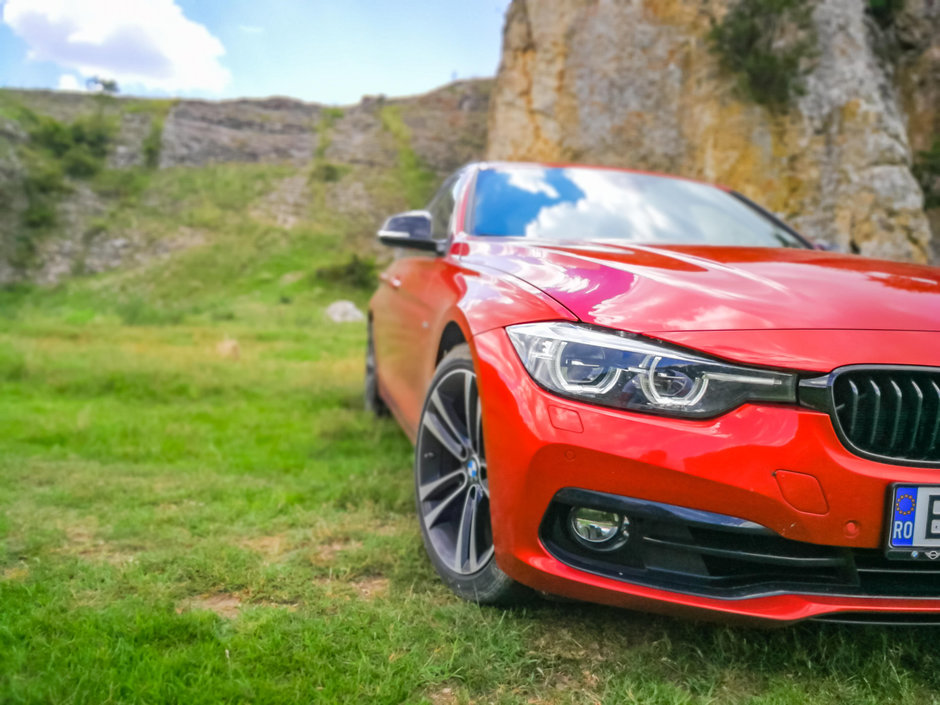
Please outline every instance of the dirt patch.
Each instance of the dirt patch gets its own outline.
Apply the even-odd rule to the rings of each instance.
[[[279,609],[283,609],[289,612],[296,612],[299,607],[298,603],[277,602],[263,601],[265,602],[251,603],[251,606],[258,606]]]
[[[320,564],[332,562],[339,553],[360,548],[363,546],[362,542],[357,540],[347,540],[345,541],[336,541],[318,546],[314,550],[313,557],[313,561]]]
[[[176,613],[181,614],[195,610],[209,610],[226,619],[233,619],[237,616],[242,603],[241,598],[233,593],[219,593],[210,595],[203,595],[186,600],[176,608]]]
[[[24,565],[17,565],[5,569],[0,576],[3,581],[17,581],[24,580],[28,577],[30,572],[28,566]]]
[[[295,271],[284,274],[279,281],[280,286],[284,286],[284,287],[292,285],[304,279],[307,274],[303,271]]]
[[[355,581],[352,584],[363,599],[372,600],[387,595],[389,587],[389,579],[379,576],[374,576]]]
[[[230,338],[226,338],[217,344],[216,348],[216,352],[219,357],[236,361],[240,359],[241,353],[240,345],[237,340]]]
[[[64,528],[67,540],[71,547],[79,547],[91,545],[94,541],[94,537],[97,530],[97,521],[89,521],[91,522],[80,523],[69,525]]]
[[[137,560],[135,554],[126,551],[118,550],[106,542],[100,541],[93,545],[76,553],[81,557],[89,560],[105,562],[114,566],[122,566],[132,564]]]
[[[246,601],[246,597],[237,593],[215,593],[197,596],[180,602],[176,608],[176,613],[181,614],[196,610],[208,610],[226,619],[233,619],[238,616],[242,607],[263,607],[286,610],[294,613],[299,607],[298,603],[262,601]]]
[[[315,578],[313,582],[324,589],[326,597],[335,600],[348,601],[355,598],[367,600],[379,599],[387,595],[389,591],[389,580],[381,576],[371,576],[350,580],[338,578],[331,575]]]
[[[87,560],[107,563],[115,566],[126,565],[134,562],[136,558],[134,553],[117,547],[113,544],[95,537],[98,531],[98,525],[95,517],[85,521],[70,524],[64,527],[67,541],[67,545],[61,548],[59,552],[80,557]]]
[[[336,613],[337,609],[335,603],[339,601],[349,601],[351,597],[348,583],[341,581],[335,580],[330,576],[321,576],[313,579],[313,584],[321,588],[324,592],[324,596],[330,599],[335,604],[326,610],[329,613]]]
[[[287,549],[288,543],[285,534],[279,534],[275,535],[258,537],[244,540],[242,544],[244,547],[261,554],[267,559],[275,559],[282,555]]]
[[[451,687],[444,687],[439,690],[430,691],[426,693],[426,696],[433,705],[454,705],[459,702],[456,695]]]
[[[113,544],[95,537],[98,531],[97,519],[93,518],[69,524],[63,527],[66,537],[66,545],[58,549],[59,553],[76,556],[92,561],[104,562],[117,566],[133,563],[136,559],[135,554],[129,551],[120,549]]]
[[[413,521],[411,517],[394,521],[390,520],[379,521],[374,524],[374,533],[383,536],[388,536],[400,534],[410,530],[413,525]]]

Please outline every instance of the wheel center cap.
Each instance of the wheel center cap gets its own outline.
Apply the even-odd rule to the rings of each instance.
[[[470,481],[475,483],[479,481],[479,464],[477,460],[471,457],[466,463],[466,469],[467,475]]]

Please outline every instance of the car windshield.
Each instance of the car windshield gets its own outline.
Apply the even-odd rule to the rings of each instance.
[[[475,235],[531,238],[562,241],[611,240],[650,244],[686,244],[806,248],[805,242],[738,198],[715,187],[680,179],[613,170],[578,167],[543,167],[527,166],[483,168],[477,175],[470,233]]]

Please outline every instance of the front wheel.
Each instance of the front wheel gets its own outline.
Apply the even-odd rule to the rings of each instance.
[[[528,592],[503,572],[494,561],[493,529],[490,517],[489,479],[483,439],[481,406],[471,354],[468,345],[462,344],[450,351],[441,362],[432,380],[422,413],[417,438],[415,461],[416,502],[424,545],[433,565],[446,584],[461,598],[483,604],[509,604],[517,601]]]

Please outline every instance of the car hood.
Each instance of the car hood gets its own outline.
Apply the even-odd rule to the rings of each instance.
[[[478,240],[470,241],[463,260],[506,272],[531,283],[561,303],[582,321],[634,332],[652,334],[680,331],[776,330],[785,329],[822,330],[879,330],[940,331],[940,268],[876,260],[812,250],[689,246],[629,246],[606,243],[581,244],[543,243],[518,240]]]

